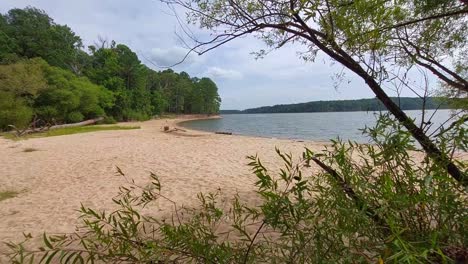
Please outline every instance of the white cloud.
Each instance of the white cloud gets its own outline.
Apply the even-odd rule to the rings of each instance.
[[[162,67],[166,67],[171,66],[180,62],[185,65],[195,64],[200,63],[204,60],[204,58],[193,53],[188,54],[189,50],[185,49],[181,47],[166,48],[168,49],[160,48],[152,48],[149,55],[149,59],[155,64]]]
[[[222,79],[239,80],[243,78],[243,74],[242,73],[235,70],[219,68],[220,67],[210,67],[205,71],[204,75],[215,78],[216,79]]]

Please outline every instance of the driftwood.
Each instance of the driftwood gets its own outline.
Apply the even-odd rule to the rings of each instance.
[[[216,134],[231,135],[232,135],[232,132],[225,132],[219,131],[214,133]]]
[[[62,128],[77,127],[89,125],[94,124],[100,121],[104,120],[104,118],[102,117],[98,117],[100,118],[91,119],[76,123],[67,124],[57,125],[52,126],[48,129],[50,130]]]
[[[178,128],[173,128],[171,129],[167,126],[164,127],[164,132],[167,133],[180,131],[183,132],[187,132],[186,130]]]
[[[63,128],[76,127],[84,126],[94,124],[105,119],[102,117],[98,117],[100,118],[91,119],[76,123],[57,125],[49,125],[49,124],[45,126],[36,128],[35,125],[37,122],[36,120],[33,122],[31,124],[28,128],[21,130],[12,125],[8,126],[12,128],[15,130],[11,133],[15,133],[17,136],[21,136],[29,134],[42,132],[50,130]]]

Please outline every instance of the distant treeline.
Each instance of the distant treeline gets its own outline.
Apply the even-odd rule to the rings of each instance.
[[[110,41],[103,41],[84,50],[81,38],[74,33],[68,26],[56,24],[44,11],[31,7],[23,9],[13,9],[5,14],[0,14],[0,130],[8,129],[8,125],[19,127],[26,127],[34,120],[40,120],[42,124],[78,122],[86,119],[104,116],[109,121],[145,120],[163,113],[211,114],[218,112],[221,101],[216,84],[208,78],[191,77],[185,72],[177,73],[172,70],[156,71],[142,64],[137,55],[127,46]]]
[[[381,111],[386,109],[382,103],[376,98],[370,99],[348,100],[316,101],[304,103],[292,104],[285,104],[270,106],[266,106],[242,110],[221,110],[220,114],[263,113],[292,113],[315,112],[337,112],[360,111]],[[424,100],[420,98],[404,97],[392,97],[392,100],[404,110],[416,110],[424,108],[429,109],[444,109],[451,108],[450,103],[447,98],[429,97]]]

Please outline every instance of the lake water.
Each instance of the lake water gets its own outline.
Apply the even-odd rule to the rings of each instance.
[[[368,139],[364,136],[360,130],[366,126],[374,126],[378,113],[372,112],[324,112],[322,113],[287,113],[265,114],[236,114],[222,115],[222,119],[196,120],[182,123],[181,125],[190,129],[209,131],[213,132],[218,131],[231,132],[234,134],[267,137],[310,140],[317,141],[326,141],[339,137],[345,140],[353,140],[362,143],[368,142]],[[438,110],[432,118],[433,128],[437,127],[450,117],[454,110]],[[421,111],[405,111],[409,116],[417,120],[421,120]],[[435,112],[433,110],[427,110],[425,120]],[[452,120],[447,123],[450,124]]]

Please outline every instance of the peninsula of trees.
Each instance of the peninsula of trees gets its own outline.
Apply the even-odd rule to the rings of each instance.
[[[242,110],[221,110],[221,114],[236,114],[259,113],[294,113],[317,112],[337,112],[360,111],[385,111],[386,108],[380,101],[375,98],[371,99],[345,100],[321,101],[315,101],[303,103],[291,104],[283,104],[271,106],[266,106]],[[391,99],[400,106],[402,110],[438,109],[446,109],[450,108],[454,105],[447,98],[429,97],[424,99],[409,97],[392,97]],[[449,99],[452,101],[456,99]]]
[[[105,117],[109,121],[145,120],[163,113],[210,114],[219,112],[220,99],[217,86],[211,79],[205,77],[201,78],[189,76],[186,72],[177,73],[172,70],[156,71],[142,64],[135,52],[125,45],[104,41],[97,45],[92,45],[85,51],[81,39],[68,26],[56,24],[44,11],[31,7],[23,9],[13,9],[5,14],[0,14],[0,130],[8,129],[9,124],[18,127],[26,127],[34,121],[44,124],[55,124],[76,122],[95,117]]]

